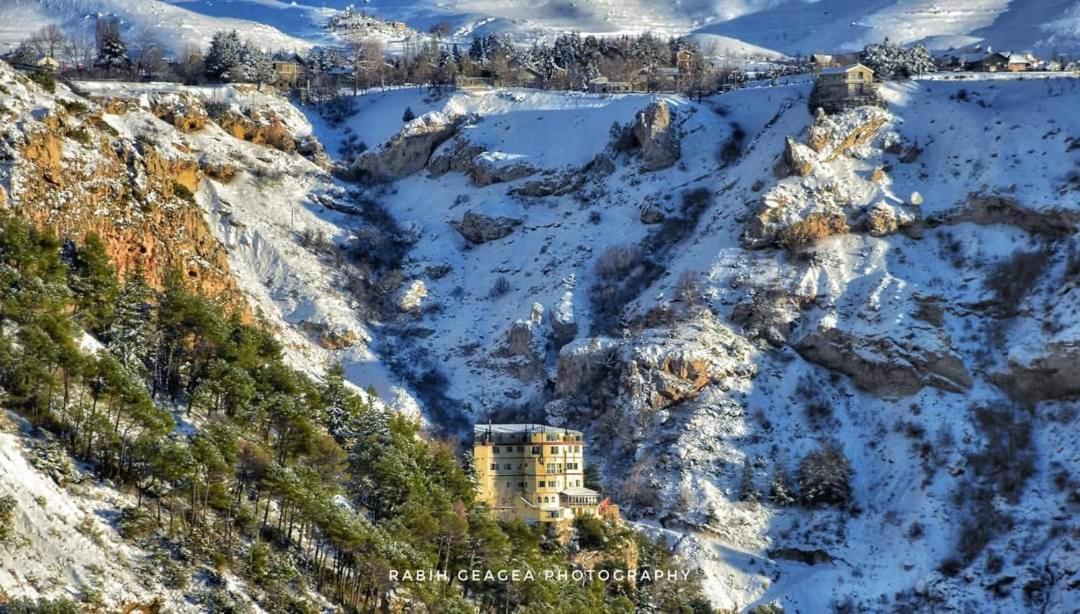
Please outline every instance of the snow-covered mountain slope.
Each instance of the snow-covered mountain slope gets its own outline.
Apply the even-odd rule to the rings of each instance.
[[[526,2],[519,0],[454,0],[447,2],[418,2],[399,0],[369,0],[362,7],[386,18],[403,20],[423,31],[442,20],[451,23],[459,36],[496,31],[508,32],[523,38],[563,31],[603,34],[651,31],[662,35],[694,33],[721,35],[733,40],[718,39],[737,49],[741,43],[790,54],[822,50],[855,49],[887,37],[899,43],[924,42],[936,49],[982,42],[1000,49],[1033,49],[1047,53],[1055,49],[1062,52],[1080,49],[1080,5],[1074,0],[875,0],[871,2],[847,0],[692,0],[675,3],[646,2],[639,0],[603,0]],[[335,0],[324,5],[339,8],[353,3]],[[218,2],[212,6],[215,13],[234,3]],[[270,19],[277,20],[274,10],[261,11]],[[236,3],[254,7],[252,0]]]
[[[284,6],[273,8],[266,4],[261,10],[219,15],[210,12],[197,12],[159,0],[4,0],[0,5],[0,51],[7,51],[43,25],[57,24],[71,35],[88,37],[92,42],[96,15],[114,16],[120,19],[125,39],[134,42],[145,35],[166,46],[173,53],[179,53],[189,44],[205,49],[216,31],[236,29],[245,39],[267,50],[281,49],[303,51],[313,45],[308,39],[317,40],[318,29],[294,30],[306,38],[283,33],[277,26],[284,25],[279,16],[289,17],[294,13]]]
[[[1076,435],[1070,387],[1045,367],[1075,369],[1075,272],[1067,273],[1077,230],[1077,120],[1062,111],[1080,100],[1076,79],[917,82],[887,86],[888,112],[822,122],[810,133],[803,85],[740,91],[700,103],[666,98],[682,134],[682,159],[666,170],[642,172],[635,154],[614,156],[610,174],[585,172],[582,186],[562,196],[530,197],[538,177],[556,184],[608,149],[608,122],[626,123],[652,99],[503,91],[460,95],[438,102],[405,91],[361,102],[349,128],[370,144],[387,135],[386,123],[404,106],[469,118],[432,159],[463,151],[477,158],[444,176],[438,161],[370,195],[419,236],[402,266],[406,278],[423,281],[425,293],[412,326],[375,335],[409,382],[431,372],[462,415],[427,414],[451,425],[489,418],[561,421],[586,428],[609,488],[628,512],[667,535],[708,570],[710,595],[724,608],[778,600],[786,606],[814,612],[846,603],[875,607],[1029,608],[1043,598],[1051,609],[1071,601],[1073,589],[1045,589],[1077,568],[1065,544],[1076,464],[1066,442]],[[763,494],[779,466],[792,473],[802,457],[830,440],[852,461],[856,514],[739,501],[743,467]],[[842,215],[852,231],[822,241],[809,257],[750,248],[759,215],[793,225],[812,213]],[[807,177],[773,178],[788,135],[820,144]],[[611,322],[596,301],[609,267],[644,284],[622,298],[623,320]],[[1006,313],[1012,292],[1001,287],[1027,253],[1045,253],[1017,312]],[[486,167],[493,158],[548,171],[487,186]],[[470,211],[498,238],[475,241],[462,235]],[[710,204],[696,212],[685,204],[697,188],[706,188]],[[1022,449],[1000,464],[992,459],[1002,447]],[[1003,528],[973,536],[974,526],[997,522]],[[412,136],[435,120],[405,128]],[[618,257],[641,259],[620,268]],[[316,135],[332,133],[315,121]]]
[[[738,608],[777,600],[791,612],[850,607],[858,611],[1066,611],[1077,600],[1077,557],[1068,540],[1077,532],[1076,373],[1080,363],[1080,198],[1079,83],[1077,79],[1001,79],[929,79],[885,85],[886,109],[862,108],[826,119],[808,113],[806,83],[742,90],[695,102],[676,96],[607,96],[515,90],[436,94],[414,89],[360,95],[344,123],[329,123],[341,107],[301,106],[250,89],[78,84],[109,108],[108,97],[125,98],[124,111],[102,115],[117,135],[147,139],[197,158],[206,170],[231,165],[235,173],[209,173],[195,194],[244,291],[282,337],[296,365],[315,371],[338,359],[355,385],[369,386],[446,434],[463,434],[474,420],[541,421],[583,428],[606,491],[642,529],[664,535],[706,571],[706,587],[717,607]],[[781,471],[802,483],[804,459],[823,446],[838,448],[854,470],[847,505],[797,505],[768,496]],[[221,118],[181,134],[160,108],[201,97]],[[284,148],[228,127],[234,114],[285,132]],[[314,135],[338,161],[336,173],[310,149]],[[420,117],[403,124],[406,107]]]
[[[844,0],[693,0],[676,3],[645,2],[640,0],[602,0],[525,2],[521,0],[452,0],[448,2],[417,2],[401,0],[369,0],[359,7],[381,18],[404,21],[423,33],[439,22],[451,25],[451,37],[461,41],[490,32],[509,33],[521,43],[567,31],[605,35],[651,32],[664,36],[697,35],[712,53],[736,55],[805,54],[823,50],[856,50],[887,37],[898,43],[923,42],[933,49],[946,49],[978,43],[1002,49],[1068,53],[1080,50],[1080,4],[1075,0],[875,0],[871,2]],[[271,0],[6,0],[0,7],[0,45],[13,45],[35,27],[56,22],[71,30],[90,28],[93,14],[119,15],[132,34],[149,31],[177,51],[187,43],[205,44],[215,30],[234,28],[267,49],[297,49],[333,41],[323,26],[334,12],[357,4],[347,0],[327,0],[318,3]]]
[[[14,497],[19,511],[14,524],[15,539],[0,545],[0,592],[10,596],[80,599],[91,592],[100,596],[101,606],[114,611],[149,603],[156,597],[174,611],[195,612],[179,594],[164,587],[159,574],[145,572],[158,566],[145,552],[123,541],[112,524],[121,509],[132,502],[110,488],[95,483],[71,463],[69,456],[60,444],[30,437],[20,437],[7,414],[0,413],[0,494]],[[79,480],[65,487],[58,484],[66,481]],[[29,428],[20,420],[20,428]]]

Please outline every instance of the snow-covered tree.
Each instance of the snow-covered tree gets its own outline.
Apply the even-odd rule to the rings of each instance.
[[[132,63],[127,54],[127,47],[120,35],[118,22],[113,19],[99,19],[97,35],[97,55],[94,63],[96,67],[109,71],[128,69]]]
[[[248,45],[247,63],[249,67],[249,78],[254,81],[261,90],[261,84],[268,83],[274,83],[277,78],[270,55],[260,50]]]
[[[247,51],[237,32],[233,31],[220,31],[214,34],[208,51],[204,59],[205,73],[209,79],[217,81],[231,81],[238,75],[237,68],[244,61]]]
[[[771,481],[768,495],[770,502],[778,506],[788,506],[795,503],[795,494],[786,470],[782,463],[776,463]]]
[[[121,365],[130,372],[145,377],[145,363],[150,351],[149,335],[151,323],[151,311],[150,307],[151,291],[141,275],[137,273],[128,276],[121,288],[116,301],[113,319],[106,333],[107,347]]]
[[[755,502],[760,500],[760,493],[754,485],[753,474],[753,468],[750,457],[748,455],[744,460],[739,490],[739,500],[744,501],[753,501]]]
[[[852,495],[851,481],[853,474],[850,464],[839,445],[835,444],[826,444],[818,450],[810,453],[800,462],[797,478],[801,503],[807,506],[832,505],[845,506],[850,502]]]
[[[923,45],[917,45],[910,47],[904,47],[891,43],[887,38],[881,43],[867,45],[861,54],[860,59],[863,64],[875,71],[875,75],[882,79],[905,79],[916,75],[933,72],[937,69],[931,53]]]

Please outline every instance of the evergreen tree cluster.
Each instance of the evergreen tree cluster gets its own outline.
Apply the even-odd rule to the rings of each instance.
[[[169,272],[161,290],[151,289],[136,272],[120,280],[109,261],[103,241],[91,234],[81,242],[63,241],[8,214],[0,220],[0,401],[39,427],[52,431],[72,452],[116,484],[137,494],[137,505],[123,511],[118,524],[123,535],[183,556],[206,570],[228,568],[257,587],[256,595],[270,611],[312,611],[303,590],[316,590],[351,612],[389,609],[389,598],[431,612],[513,611],[544,604],[547,612],[614,611],[707,611],[697,582],[629,585],[581,584],[539,578],[530,584],[478,580],[414,583],[390,582],[389,569],[519,569],[570,569],[574,551],[537,527],[518,522],[500,522],[474,499],[474,485],[449,444],[425,437],[416,421],[386,409],[348,386],[338,366],[318,382],[286,365],[281,347],[264,326],[252,325],[211,299],[190,291],[180,271]],[[668,550],[640,534],[623,529],[591,526],[589,534],[613,567],[629,539],[643,552],[640,564],[674,567]],[[186,569],[165,554],[164,564],[182,581]],[[98,351],[84,351],[86,333],[103,343]]]
[[[226,82],[252,82],[261,84],[275,81],[276,76],[270,55],[242,39],[236,30],[220,31],[214,34],[204,59],[204,70],[207,78],[213,81]]]
[[[909,47],[905,47],[891,43],[887,38],[881,43],[866,45],[860,56],[861,63],[874,70],[876,77],[882,79],[907,79],[920,74],[936,72],[936,65],[930,52],[922,45],[916,45]]]
[[[123,40],[119,30],[119,21],[115,19],[99,19],[96,24],[96,32],[97,54],[94,65],[107,71],[124,70],[130,68],[131,64],[126,44]]]

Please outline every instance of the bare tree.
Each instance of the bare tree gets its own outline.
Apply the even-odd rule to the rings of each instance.
[[[181,78],[187,84],[196,84],[204,73],[204,57],[200,48],[193,44],[187,44],[181,54],[178,66],[178,72]]]
[[[61,29],[57,26],[53,24],[44,27],[35,32],[29,39],[30,43],[39,54],[55,59],[59,56],[65,45],[67,38]]]
[[[63,47],[62,51],[64,59],[69,66],[77,71],[83,71],[92,66],[96,52],[96,47],[94,39],[85,30],[72,36],[68,39]]]
[[[384,51],[382,43],[376,39],[359,37],[348,42],[348,52],[352,67],[353,95],[357,95],[361,82],[365,83],[365,88],[370,84],[376,81],[381,83],[385,76]]]

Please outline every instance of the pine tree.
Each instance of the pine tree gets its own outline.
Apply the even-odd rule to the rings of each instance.
[[[131,67],[131,61],[127,55],[127,48],[119,33],[114,31],[105,36],[99,45],[97,57],[95,61],[95,66],[109,71],[116,70],[123,70]]]
[[[402,117],[402,121],[406,123],[411,121],[416,118],[415,114],[412,110],[411,107],[407,107],[404,112]]]
[[[240,39],[238,33],[234,30],[228,32],[220,31],[214,34],[208,51],[204,60],[205,74],[209,79],[217,81],[229,81],[236,73],[237,67],[241,65],[245,51],[245,46]]]
[[[852,495],[851,482],[853,473],[849,463],[841,448],[835,444],[828,444],[817,450],[810,453],[800,462],[797,478],[801,502],[806,506],[833,505],[845,506],[849,503]]]
[[[150,351],[149,344],[151,310],[150,303],[152,292],[140,272],[128,276],[120,289],[117,297],[112,321],[106,333],[107,347],[125,369],[143,378],[146,374],[146,361]]]
[[[742,501],[751,501],[756,502],[760,500],[760,492],[756,489],[753,479],[753,467],[749,456],[745,456],[744,460],[739,490],[739,499]]]
[[[277,78],[277,74],[273,66],[270,55],[260,50],[247,45],[248,51],[248,55],[247,60],[250,66],[249,70],[251,79],[255,81],[259,90],[264,83],[273,84]]]
[[[769,500],[775,505],[782,507],[792,505],[795,501],[794,492],[786,471],[782,463],[776,463],[770,485],[769,496]]]
[[[83,245],[75,248],[71,267],[73,275],[69,279],[75,300],[75,314],[91,334],[101,334],[106,330],[112,318],[119,289],[115,271],[112,265],[104,243],[96,233],[91,232],[86,236]]]

